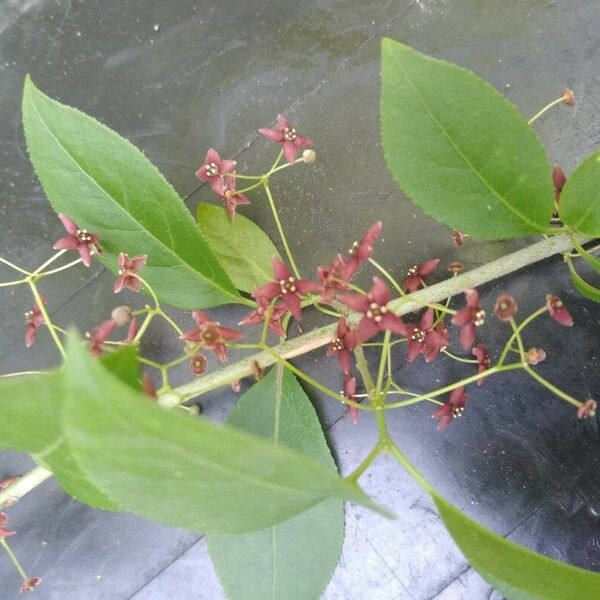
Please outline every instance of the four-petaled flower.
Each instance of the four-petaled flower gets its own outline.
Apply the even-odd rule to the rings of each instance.
[[[275,142],[281,144],[285,158],[288,163],[293,163],[296,158],[297,153],[300,148],[313,146],[312,141],[308,138],[297,133],[296,129],[291,125],[283,115],[279,115],[276,128],[262,128],[258,130],[262,135]]]
[[[230,340],[235,340],[241,338],[241,333],[229,328],[221,326],[219,322],[212,321],[203,311],[193,311],[192,316],[198,326],[182,334],[181,339],[191,342],[200,343],[202,346],[212,350],[221,362],[226,362],[228,357],[226,342]]]
[[[42,583],[42,577],[30,577],[24,581],[20,589],[20,593],[25,593],[31,591]]]
[[[388,330],[408,337],[409,328],[400,318],[388,309],[387,304],[390,299],[390,292],[387,284],[378,277],[374,277],[372,286],[368,294],[345,294],[340,297],[341,301],[352,310],[363,313],[363,317],[360,322],[356,333],[358,343],[363,343],[372,337],[380,331]]]
[[[225,182],[225,176],[233,171],[237,163],[232,160],[222,159],[217,151],[210,147],[206,155],[204,163],[196,173],[197,178],[203,181],[208,182],[214,192],[219,195],[223,195],[223,191]]]
[[[465,392],[465,387],[459,387],[451,392],[448,402],[441,406],[437,411],[433,413],[432,417],[439,419],[437,430],[441,430],[445,428],[456,418],[462,416],[466,405],[468,401],[468,396]]]
[[[465,350],[471,348],[475,337],[476,327],[482,326],[485,321],[485,312],[480,305],[479,294],[475,289],[467,289],[465,292],[467,306],[457,312],[453,317],[451,323],[461,327],[460,340]]]
[[[283,303],[296,319],[300,321],[301,315],[301,297],[309,293],[315,293],[320,292],[320,286],[308,280],[296,279],[287,267],[278,257],[274,257],[272,265],[275,280],[266,284],[260,288],[256,289],[253,294],[259,305],[267,306],[276,298],[281,298]]]
[[[96,356],[101,356],[103,349],[103,345],[110,336],[116,325],[115,321],[112,318],[105,321],[101,324],[85,334],[89,344],[90,351]]]
[[[0,512],[0,538],[11,537],[9,536],[15,535],[16,532],[5,527],[8,520],[7,514],[3,512]]]
[[[238,323],[240,325],[254,325],[256,324],[263,323],[268,311],[269,313],[269,320],[268,327],[276,334],[280,337],[285,337],[285,332],[283,328],[282,321],[283,317],[288,313],[288,309],[283,305],[278,303],[270,307],[259,302],[257,302],[257,308],[253,311],[245,318]]]
[[[402,288],[406,291],[413,293],[422,285],[424,277],[433,273],[436,269],[439,263],[439,259],[432,259],[418,265],[414,265],[408,270],[406,278],[402,281]]]
[[[356,347],[358,342],[355,330],[349,328],[345,317],[341,317],[338,322],[336,336],[329,345],[327,349],[327,356],[336,355],[338,359],[344,374],[348,376],[351,370],[351,353]]]
[[[546,297],[546,307],[552,318],[562,325],[569,327],[573,325],[573,320],[571,315],[567,308],[564,304],[561,299],[554,295],[548,294]]]
[[[97,235],[80,228],[70,218],[60,212],[58,215],[68,235],[61,238],[54,244],[53,248],[59,250],[68,249],[73,250],[77,250],[84,265],[88,267],[91,265],[91,254],[101,254],[101,249],[98,243],[100,239]]]
[[[495,304],[494,313],[497,318],[502,321],[510,321],[516,313],[518,309],[517,304],[513,297],[508,294],[501,294],[498,298]]]
[[[484,343],[482,341],[472,348],[472,354],[477,361],[478,365],[478,373],[481,373],[489,369],[491,365],[491,359],[487,353],[487,349]],[[477,385],[482,385],[485,379],[486,378],[482,378],[477,381]]]
[[[146,265],[147,255],[139,255],[131,258],[125,253],[121,252],[118,257],[118,264],[119,268],[118,272],[119,276],[115,282],[114,287],[114,292],[119,293],[125,287],[135,292],[139,292],[141,288],[141,281],[136,275]]]
[[[44,319],[39,306],[37,302],[32,307],[32,309],[24,313],[25,323],[26,328],[25,333],[25,346],[28,348],[32,346],[36,339],[37,331],[44,323]]]
[[[340,395],[344,398],[348,400],[355,400],[354,396],[356,392],[356,378],[345,374],[344,381],[344,385],[343,390],[340,391]],[[348,405],[348,411],[351,418],[354,423],[358,422],[358,418],[359,410],[354,406]]]
[[[408,358],[409,362],[414,361],[417,356],[422,353],[426,362],[430,362],[436,358],[442,349],[443,351],[449,344],[448,334],[442,324],[442,330],[433,327],[434,319],[434,312],[432,308],[428,308],[421,317],[419,325],[407,324],[408,334]]]
[[[225,209],[230,220],[234,219],[236,212],[237,205],[249,205],[250,201],[247,197],[236,190],[235,178],[232,176],[226,178],[223,183],[222,192],[218,194],[221,198],[224,204]]]
[[[347,281],[352,278],[361,264],[368,260],[373,255],[373,249],[372,245],[376,238],[380,235],[382,228],[382,222],[378,221],[371,226],[363,235],[359,241],[355,241],[349,250],[350,258],[348,259],[345,272]]]

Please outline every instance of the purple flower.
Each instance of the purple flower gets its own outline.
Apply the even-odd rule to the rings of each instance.
[[[262,128],[258,130],[262,135],[273,141],[282,145],[284,156],[288,163],[293,163],[296,158],[297,153],[300,148],[313,146],[312,141],[308,138],[297,133],[295,128],[291,125],[283,115],[279,115],[276,128]]]
[[[276,298],[281,298],[283,303],[296,319],[300,321],[301,315],[301,297],[309,293],[315,293],[320,292],[321,288],[316,284],[310,281],[295,278],[287,267],[278,257],[274,257],[272,263],[275,280],[266,284],[260,288],[255,290],[253,294],[259,305],[267,306]]]
[[[448,334],[442,323],[442,330],[433,328],[434,318],[434,312],[432,308],[428,308],[422,316],[418,326],[410,324],[406,325],[408,332],[408,361],[412,363],[419,354],[424,354],[425,362],[430,362],[436,358],[442,349],[443,351],[449,344]]]
[[[277,302],[270,310],[269,322],[268,327],[276,334],[280,337],[285,337],[285,332],[283,328],[282,321],[283,317],[288,313],[288,309],[283,305]],[[257,302],[257,309],[253,311],[244,319],[237,324],[241,325],[253,325],[263,323],[267,312],[268,306]]]
[[[236,212],[237,205],[249,205],[250,203],[249,199],[235,189],[235,177],[227,177],[224,181],[222,191],[219,195],[223,202],[225,209],[230,220],[234,219]]]
[[[402,288],[406,291],[412,293],[418,290],[423,283],[423,277],[430,275],[435,271],[439,263],[439,259],[431,259],[419,265],[415,265],[408,270],[406,278],[402,281]]]
[[[221,326],[220,323],[213,321],[202,311],[193,311],[192,316],[196,322],[197,326],[181,335],[181,339],[192,342],[199,343],[204,347],[212,350],[221,362],[226,362],[228,357],[226,343],[230,340],[235,340],[241,338],[241,333],[229,328]]]
[[[460,417],[463,413],[468,400],[468,396],[465,392],[465,387],[459,387],[451,392],[448,402],[439,408],[431,417],[439,419],[438,430],[442,430],[448,426],[454,419]]]
[[[219,195],[223,195],[224,187],[224,177],[235,169],[236,161],[230,160],[222,159],[217,151],[210,147],[206,155],[204,164],[197,170],[196,175],[198,179],[209,183],[213,191]]]
[[[485,321],[485,312],[480,305],[479,293],[474,289],[466,289],[465,294],[467,303],[466,307],[458,311],[453,317],[451,323],[461,327],[460,340],[465,350],[471,349],[475,336],[476,328],[482,325]]]
[[[87,338],[90,350],[95,356],[101,356],[103,349],[103,345],[110,336],[116,325],[115,321],[112,318],[105,321],[101,324],[85,334],[86,339]]]
[[[135,292],[139,292],[141,288],[141,280],[135,275],[146,265],[147,255],[139,255],[131,258],[125,253],[121,252],[118,257],[119,275],[114,285],[114,292],[119,293],[125,287]]]
[[[39,306],[37,302],[33,305],[32,309],[24,313],[25,323],[26,328],[25,335],[25,346],[28,348],[32,346],[36,339],[37,331],[44,323],[44,319]]]
[[[372,245],[376,238],[380,235],[382,228],[382,222],[378,221],[371,226],[363,235],[359,241],[355,241],[349,251],[350,257],[347,262],[346,271],[346,279],[348,280],[352,278],[361,264],[367,261],[373,254],[373,249]]]
[[[573,325],[573,320],[571,315],[561,299],[554,295],[548,294],[546,297],[546,307],[552,318],[560,324],[569,327]]]
[[[321,300],[324,302],[330,302],[334,297],[336,292],[343,291],[348,289],[348,284],[353,275],[353,268],[351,264],[347,262],[341,254],[337,254],[329,266],[321,266],[317,267],[317,275],[320,281],[322,289],[321,294]]]
[[[478,373],[482,373],[491,367],[491,359],[487,353],[486,345],[482,342],[481,342],[472,348],[472,354],[478,362]],[[477,382],[480,387],[483,383],[485,378],[480,378]]]
[[[351,370],[351,353],[357,345],[357,339],[356,332],[348,327],[347,322],[345,317],[341,317],[338,323],[336,336],[329,345],[327,349],[327,356],[336,355],[338,359],[344,374],[348,376]]]
[[[54,244],[53,248],[58,250],[69,249],[78,251],[84,265],[88,267],[91,265],[91,254],[101,254],[101,249],[98,243],[100,239],[97,235],[90,233],[85,229],[80,229],[70,218],[60,212],[58,215],[68,235],[61,238]]]
[[[379,277],[374,277],[372,289],[366,294],[346,294],[341,296],[340,300],[353,311],[360,312],[364,315],[359,324],[357,332],[357,343],[363,343],[381,331],[388,330],[408,337],[409,327],[397,316],[387,309],[387,304],[390,299],[390,292],[388,286]]]

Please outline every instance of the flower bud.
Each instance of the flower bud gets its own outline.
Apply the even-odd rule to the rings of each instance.
[[[42,581],[42,577],[31,577],[24,581],[19,592],[24,593],[31,591],[36,587],[40,585]]]
[[[199,353],[192,357],[190,361],[190,368],[194,374],[199,376],[203,374],[206,368],[207,364],[207,360],[205,354]]]
[[[457,261],[453,261],[455,262],[451,262],[449,266],[447,267],[448,271],[454,274],[458,274],[464,270],[464,265]]]
[[[574,92],[570,89],[565,87],[562,91],[562,95],[563,103],[567,105],[572,106],[576,104],[576,98]]]
[[[311,149],[305,149],[302,154],[302,158],[305,163],[307,164],[311,164],[315,163],[316,159],[317,156],[315,151]]]
[[[132,317],[132,313],[130,307],[124,305],[114,308],[110,316],[118,327],[126,325],[130,323]]]
[[[546,358],[546,353],[543,349],[534,347],[528,350],[525,354],[525,359],[528,364],[532,365],[536,365],[540,362],[544,361]]]
[[[518,307],[513,297],[507,294],[502,294],[497,300],[494,308],[494,312],[497,318],[502,321],[509,321],[516,314]]]
[[[595,416],[597,407],[597,403],[594,399],[589,399],[581,405],[577,410],[577,416],[579,419],[583,419],[589,416]]]
[[[452,240],[453,244],[457,247],[459,247],[463,245],[464,241],[467,236],[457,229],[453,229],[452,234]]]
[[[557,163],[553,168],[552,174],[552,178],[554,186],[557,192],[561,192],[563,188],[566,183],[566,177],[563,171]]]

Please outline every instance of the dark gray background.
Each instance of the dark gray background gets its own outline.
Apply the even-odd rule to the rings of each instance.
[[[184,196],[196,188],[194,173],[210,144],[252,172],[267,167],[274,150],[255,133],[282,111],[317,143],[318,164],[282,175],[273,186],[300,267],[306,274],[338,250],[345,250],[363,228],[377,218],[385,220],[384,235],[377,248],[377,258],[398,276],[414,263],[436,256],[446,265],[457,258],[471,268],[523,244],[467,242],[459,251],[450,244],[450,231],[426,217],[401,194],[384,167],[379,141],[379,41],[383,34],[475,70],[501,90],[529,116],[568,85],[576,91],[578,106],[557,108],[535,125],[553,160],[570,169],[598,146],[600,11],[596,0],[440,0],[436,1],[284,0],[249,1],[135,0],[5,0],[0,7],[0,252],[9,259],[33,268],[45,258],[62,230],[34,177],[23,141],[20,110],[21,87],[27,72],[45,92],[89,112],[140,146]],[[392,435],[420,469],[451,501],[501,534],[559,559],[600,570],[600,478],[596,473],[600,455],[597,418],[579,422],[568,407],[517,373],[471,390],[472,400],[465,417],[443,433],[436,432],[429,405],[416,406],[390,416]],[[29,571],[45,579],[36,596],[46,599],[215,599],[224,597],[200,536],[124,514],[102,513],[76,503],[51,480],[10,509],[11,524],[20,532],[11,541]],[[482,599],[499,597],[469,566],[446,533],[429,500],[392,460],[382,456],[362,481],[368,492],[399,515],[394,521],[348,506],[344,554],[324,597],[328,599]],[[597,342],[600,324],[598,307],[574,294],[559,258],[487,286],[481,291],[489,309],[500,290],[514,294],[524,315],[540,305],[547,290],[559,294],[569,304],[577,324],[569,331],[543,318],[526,335],[527,344],[544,346],[549,358],[540,371],[581,398],[599,395]],[[84,330],[107,317],[114,304],[112,278],[95,265],[43,284],[57,322],[74,323]],[[0,290],[0,372],[54,365],[58,359],[45,331],[31,351],[22,348],[22,314],[31,302],[25,289]],[[376,428],[368,415],[353,426],[341,406],[312,392],[342,473],[349,473],[376,441]],[[418,390],[456,379],[465,369],[446,360],[405,370],[404,354],[395,355],[397,379]],[[337,368],[318,351],[298,362],[332,387],[341,385]],[[0,598],[18,598],[19,580],[6,558],[0,558]],[[145,348],[156,356],[169,356],[178,344],[157,326]],[[253,205],[243,211],[272,235],[276,232],[263,198],[253,195]],[[208,416],[223,420],[232,401],[230,391],[213,394],[204,409]],[[22,455],[3,453],[0,477],[28,469],[30,460]],[[507,331],[491,319],[481,333],[496,353]],[[235,323],[244,310],[231,308],[213,313]],[[205,187],[191,197],[190,208],[212,196]],[[182,368],[174,382],[189,378]],[[2,281],[13,275],[0,269]],[[305,328],[318,321],[308,316]]]

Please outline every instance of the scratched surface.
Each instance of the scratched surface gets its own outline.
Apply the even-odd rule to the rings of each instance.
[[[430,256],[475,266],[515,249],[517,243],[467,243],[458,251],[451,246],[447,229],[431,221],[402,196],[383,166],[378,135],[379,39],[385,34],[478,71],[530,115],[566,85],[574,88],[581,102],[574,109],[559,108],[535,125],[553,160],[569,170],[598,146],[600,15],[596,0],[514,0],[362,1],[358,0],[146,1],[5,0],[0,6],[0,253],[29,267],[40,264],[61,228],[44,198],[27,159],[20,123],[20,92],[27,71],[43,90],[96,116],[140,146],[184,196],[197,188],[193,174],[210,144],[238,160],[242,169],[256,170],[267,165],[274,150],[255,135],[257,130],[283,111],[316,141],[319,159],[315,167],[284,175],[273,187],[301,269],[307,272],[339,250],[345,250],[364,226],[382,216],[386,225],[377,258],[397,275]],[[391,434],[436,487],[466,512],[510,539],[574,564],[600,570],[600,454],[597,419],[579,423],[568,408],[516,373],[471,391],[472,401],[464,418],[440,435],[426,406],[417,406],[390,416]],[[224,597],[201,537],[128,515],[97,512],[68,498],[52,480],[10,509],[11,522],[18,531],[13,547],[32,573],[45,579],[36,595],[47,600],[216,599]],[[469,566],[447,535],[429,500],[390,459],[382,456],[362,480],[368,492],[399,515],[393,522],[348,506],[344,554],[324,597],[329,600],[395,599],[478,600],[499,597]],[[571,307],[577,324],[568,331],[543,318],[527,334],[527,344],[544,346],[549,357],[540,370],[559,385],[583,396],[600,396],[597,345],[600,329],[600,310],[574,294],[560,260],[552,260],[481,289],[488,308],[501,290],[515,295],[525,315],[539,305],[547,289],[561,295]],[[43,290],[58,321],[86,329],[107,316],[114,304],[111,277],[95,267],[74,270],[59,280],[48,281]],[[58,360],[45,334],[31,351],[22,350],[22,313],[31,302],[23,290],[0,292],[0,372],[50,366]],[[376,427],[367,416],[353,426],[339,405],[311,392],[342,473],[350,472],[375,443]],[[397,379],[416,390],[460,377],[461,367],[446,361],[407,369],[401,353],[393,357]],[[317,352],[297,363],[333,388],[341,384],[336,369]],[[0,598],[19,598],[17,577],[4,558],[0,558]],[[223,420],[233,400],[229,392],[215,392],[206,402],[205,415]],[[176,342],[154,329],[145,349],[157,358],[175,352]],[[23,455],[3,453],[0,477],[28,469],[31,461]],[[273,235],[274,227],[258,196],[246,213]],[[506,331],[491,319],[483,331],[492,351],[497,352]],[[244,312],[233,308],[214,312],[223,321],[237,322]],[[204,187],[190,197],[190,209],[212,197]],[[175,384],[188,378],[184,368],[175,374]],[[307,314],[305,329],[321,321]],[[2,268],[0,281],[11,275]]]

